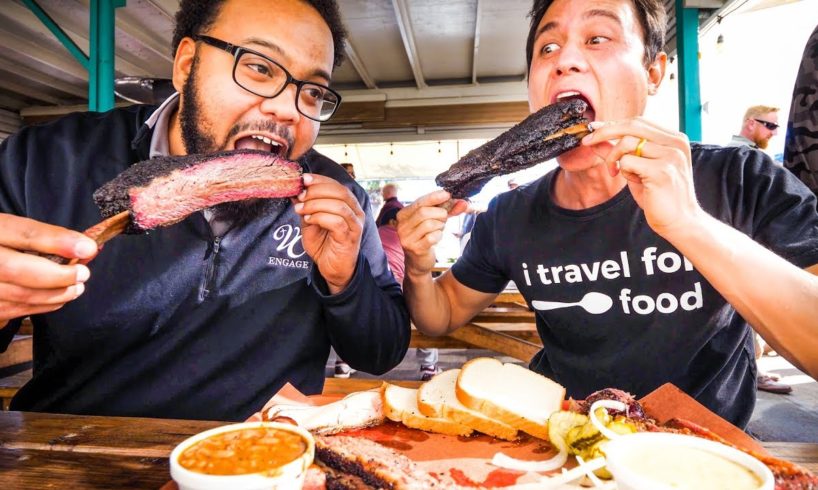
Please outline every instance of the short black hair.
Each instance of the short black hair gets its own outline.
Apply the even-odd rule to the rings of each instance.
[[[186,37],[192,37],[203,33],[211,28],[217,17],[221,7],[226,0],[181,0],[179,8],[175,16],[175,26],[172,43],[172,51],[170,55],[174,56],[182,39]],[[338,67],[344,61],[344,51],[347,33],[341,21],[340,11],[336,0],[301,0],[313,7],[321,16],[327,24],[331,32],[334,46],[334,67]]]
[[[667,22],[667,15],[664,5],[661,0],[631,0],[643,31],[643,41],[645,46],[644,65],[649,66],[654,60],[656,55],[664,48]],[[533,48],[537,28],[547,10],[555,0],[534,0],[532,9],[529,13],[531,23],[526,46],[527,67],[530,71],[533,56]]]

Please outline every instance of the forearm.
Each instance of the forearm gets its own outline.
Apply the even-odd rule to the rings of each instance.
[[[372,275],[366,260],[361,260],[353,277],[346,289],[341,294],[322,296],[328,334],[332,344],[340,357],[354,368],[374,374],[381,374],[397,366],[404,357],[409,345],[410,335],[409,315],[399,287],[396,283],[383,287],[379,286]],[[317,284],[319,291],[324,288]]]
[[[408,266],[404,277],[403,290],[412,321],[416,328],[423,333],[430,336],[442,336],[454,329],[450,327],[451,314],[451,306],[447,296],[441,285],[432,278],[431,273],[421,274],[410,273]]]
[[[680,250],[710,283],[756,330],[774,349],[812,377],[818,378],[818,307],[818,277],[791,264],[737,230],[705,214],[694,225],[680,227],[664,237]]]

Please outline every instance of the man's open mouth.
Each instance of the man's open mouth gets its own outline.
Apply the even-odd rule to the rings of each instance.
[[[584,95],[577,91],[566,91],[557,94],[552,102],[553,103],[566,100],[575,99],[582,100],[587,106],[587,108],[581,116],[590,121],[595,121],[595,111],[593,106],[589,100]]]
[[[235,149],[250,149],[269,152],[274,154],[279,157],[286,158],[288,150],[287,145],[279,141],[264,135],[254,134],[236,140],[234,145]]]

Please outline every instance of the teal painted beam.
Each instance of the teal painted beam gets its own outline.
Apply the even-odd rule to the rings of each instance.
[[[684,8],[684,0],[676,0],[675,10],[677,22],[676,27],[679,80],[679,101],[680,131],[686,134],[691,141],[702,141],[702,134],[701,113],[702,109],[700,89],[698,42],[698,9],[692,8]]]
[[[90,23],[90,51],[89,74],[89,110],[99,112],[107,111],[113,108],[115,99],[114,90],[115,62],[115,9],[126,5],[126,0],[91,0]]]
[[[82,50],[42,8],[37,4],[35,0],[23,0],[23,2],[34,14],[55,36],[78,62],[88,71],[89,66],[89,56],[85,54]]]

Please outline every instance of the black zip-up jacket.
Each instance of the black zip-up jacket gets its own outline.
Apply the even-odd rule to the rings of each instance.
[[[389,272],[365,191],[332,161],[313,151],[301,159],[306,171],[333,177],[354,192],[367,216],[356,272],[347,289],[338,295],[328,295],[326,284],[301,244],[300,221],[288,200],[268,215],[216,237],[200,212],[178,224],[142,235],[120,236],[109,242],[90,264],[91,275],[84,294],[54,313],[34,316],[34,377],[12,400],[12,409],[66,413],[224,420],[242,420],[256,411],[288,381],[307,394],[321,392],[330,345],[351,367],[380,375],[398,364],[407,352],[410,334],[408,314],[399,286]],[[93,191],[135,162],[148,158],[152,130],[144,123],[155,107],[135,106],[103,113],[77,113],[45,125],[26,128],[0,144],[0,211],[81,231],[102,219],[91,198]],[[0,348],[5,350],[21,321],[16,320],[0,331]]]

